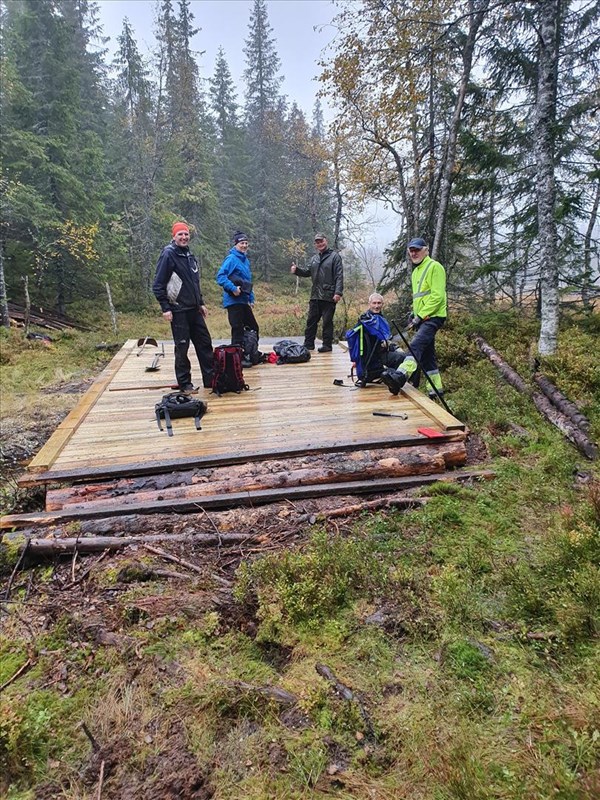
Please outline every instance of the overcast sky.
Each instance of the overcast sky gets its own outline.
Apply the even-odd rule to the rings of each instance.
[[[281,65],[280,73],[284,78],[281,90],[291,101],[295,101],[310,121],[319,84],[316,79],[320,71],[318,62],[327,52],[336,32],[331,22],[338,9],[331,0],[267,0],[268,16]],[[242,103],[245,90],[242,74],[246,66],[246,59],[243,52],[248,34],[248,26],[253,0],[192,0],[190,5],[194,18],[194,25],[202,30],[194,37],[193,46],[197,51],[201,77],[206,80],[213,75],[217,50],[222,45],[236,86],[238,103]],[[100,20],[105,35],[111,38],[108,44],[111,59],[116,47],[116,39],[121,32],[123,19],[127,16],[136,34],[136,39],[141,53],[147,56],[154,44],[154,24],[157,3],[152,0],[99,0]],[[398,217],[380,204],[369,203],[362,222],[369,220],[361,238],[365,244],[373,243],[381,251],[396,237],[399,222]],[[323,108],[326,120],[334,118],[324,104]]]
[[[281,91],[299,105],[310,118],[318,88],[316,78],[319,73],[318,62],[322,52],[334,36],[334,30],[330,23],[336,12],[336,6],[329,0],[267,0],[268,15],[281,64],[281,75],[285,78]],[[213,75],[217,50],[222,45],[237,88],[238,102],[243,101],[244,87],[242,76],[246,60],[243,50],[248,36],[248,24],[253,4],[252,0],[192,0],[190,5],[196,27],[201,29],[193,40],[202,77],[206,79]],[[112,56],[116,47],[116,38],[121,33],[123,18],[128,18],[135,32],[140,51],[146,55],[154,44],[154,21],[156,14],[156,3],[149,0],[99,0],[100,19],[105,35],[110,37],[109,49]]]

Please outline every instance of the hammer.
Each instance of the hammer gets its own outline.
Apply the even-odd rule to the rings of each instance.
[[[404,413],[393,413],[381,411],[373,411],[373,416],[391,417],[395,417],[400,418],[406,420],[408,419],[408,414]]]

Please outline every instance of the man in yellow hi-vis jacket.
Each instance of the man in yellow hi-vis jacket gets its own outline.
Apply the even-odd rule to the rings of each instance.
[[[443,395],[442,382],[437,363],[435,348],[435,335],[447,319],[446,275],[444,266],[430,257],[426,241],[421,238],[415,238],[408,243],[408,255],[413,266],[412,277],[412,318],[409,326],[417,332],[410,343],[414,356],[410,352],[396,370],[386,369],[380,377],[392,394],[397,395],[402,387],[418,368],[416,357],[440,395]],[[435,391],[430,390],[429,397],[436,397]]]

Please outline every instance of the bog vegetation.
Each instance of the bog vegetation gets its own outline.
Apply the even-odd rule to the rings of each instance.
[[[504,383],[468,336],[478,332],[525,376],[537,349],[543,370],[591,420],[591,439],[600,440],[600,391],[597,222],[600,191],[596,132],[600,6],[594,2],[491,3],[487,0],[340,3],[332,10],[337,37],[321,66],[320,88],[311,117],[281,92],[281,64],[265,0],[253,0],[246,34],[237,20],[235,42],[248,58],[242,86],[233,83],[224,47],[206,83],[191,40],[202,42],[201,3],[157,1],[154,47],[144,54],[127,19],[109,64],[94,2],[87,0],[3,0],[0,5],[2,76],[0,311],[7,325],[9,299],[63,311],[93,325],[92,331],[53,331],[50,341],[1,328],[3,510],[39,507],[41,498],[16,488],[14,470],[37,450],[110,356],[96,345],[145,335],[170,336],[149,293],[156,259],[176,218],[193,225],[214,338],[229,332],[213,278],[236,227],[249,233],[262,335],[301,335],[308,293],[304,284],[297,294],[288,274],[290,260],[308,257],[315,231],[323,229],[344,255],[348,290],[335,315],[338,335],[351,325],[378,280],[394,317],[407,309],[406,239],[423,234],[447,269],[452,319],[437,339],[449,401],[496,478],[483,484],[431,487],[420,511],[368,513],[350,522],[302,524],[283,546],[235,557],[224,549],[202,556],[205,573],[175,574],[147,550],[20,569],[14,539],[0,544],[4,590],[0,612],[0,795],[11,800],[163,798],[451,800],[585,799],[600,796],[600,474],[519,394]],[[383,199],[397,212],[399,235],[380,262],[356,220],[365,202]],[[107,290],[116,306],[116,330],[109,324]]]
[[[506,385],[468,337],[477,330],[525,376],[540,323],[531,315],[483,312],[468,316],[456,314],[439,338],[442,365],[454,412],[467,423],[497,478],[474,486],[442,485],[422,491],[429,501],[420,511],[365,514],[351,522],[305,523],[285,545],[241,560],[213,553],[205,575],[161,576],[160,559],[142,550],[78,564],[58,561],[13,575],[9,602],[3,603],[0,642],[0,793],[13,800],[41,797],[90,799],[131,797],[248,798],[469,798],[591,798],[598,795],[600,740],[600,473],[537,414],[531,402]],[[19,405],[11,407],[24,428],[40,426],[43,417],[76,401],[67,389],[93,375],[107,357],[93,347],[104,331],[60,333],[49,347],[13,331],[3,334],[3,376],[9,378]],[[592,421],[592,439],[600,437],[600,365],[597,352],[598,316],[564,315],[557,355],[544,361],[544,370]],[[279,296],[263,305],[266,334],[301,333],[303,316]],[[127,336],[148,333],[149,317],[119,317]],[[11,543],[3,547],[5,586],[16,561]],[[218,571],[233,581],[230,593],[210,576]],[[215,333],[226,327],[222,310],[212,316]],[[13,493],[5,502],[36,502]]]

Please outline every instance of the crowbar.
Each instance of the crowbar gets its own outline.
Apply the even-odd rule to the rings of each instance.
[[[148,344],[154,346],[158,346],[158,342],[152,337],[147,336],[138,339],[137,344],[138,348],[141,348],[136,355],[139,357],[142,353],[147,343]]]

